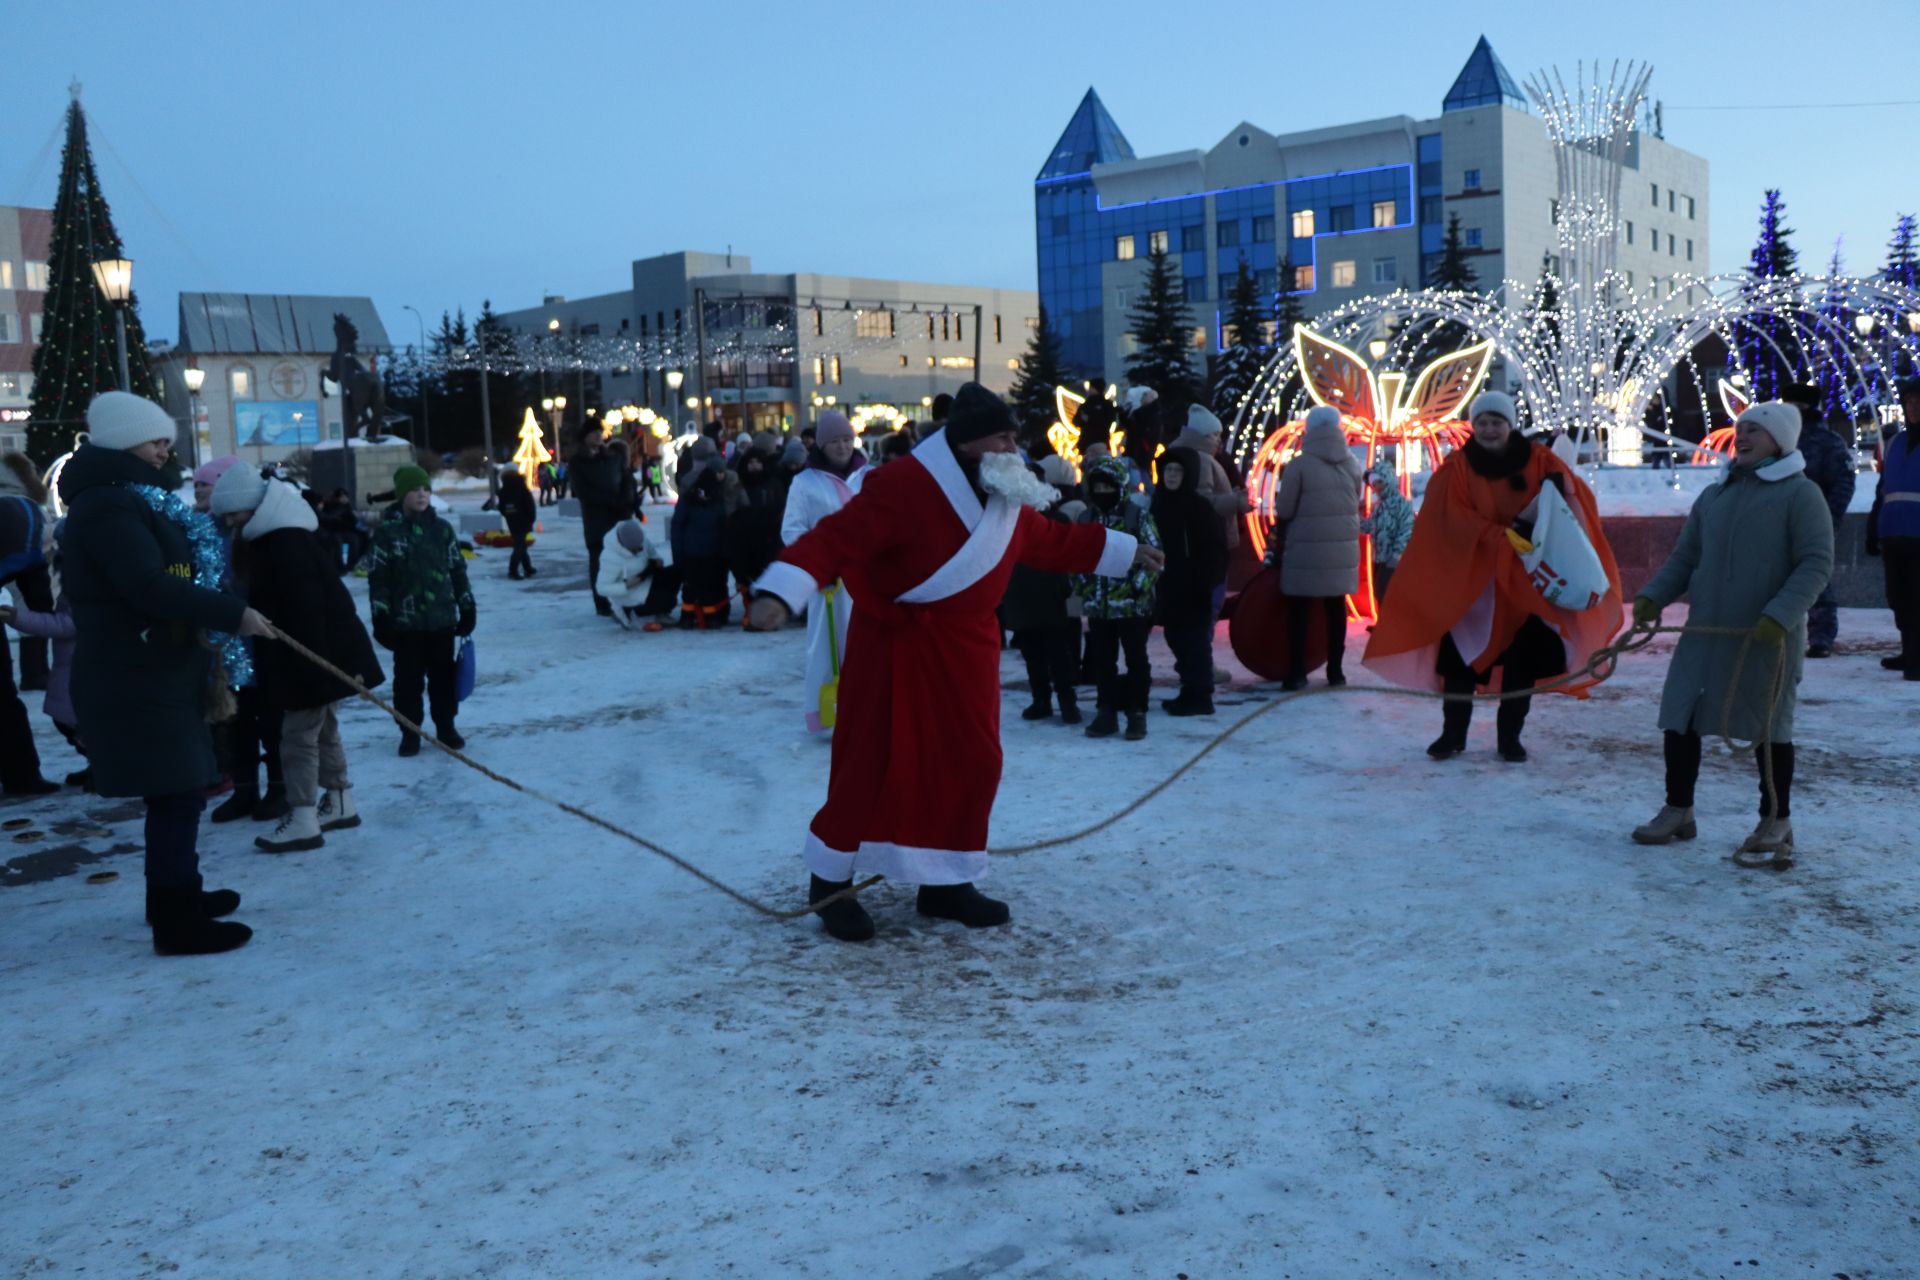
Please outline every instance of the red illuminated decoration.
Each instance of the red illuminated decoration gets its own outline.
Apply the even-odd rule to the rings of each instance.
[[[1733,454],[1735,443],[1735,428],[1731,425],[1709,431],[1695,449],[1689,461],[1697,466],[1718,464]],[[1722,379],[1717,386],[1722,405],[1731,419],[1736,420],[1753,403],[1752,398],[1727,380]]]
[[[1494,342],[1485,340],[1438,358],[1422,368],[1410,384],[1402,371],[1374,372],[1358,354],[1304,325],[1295,325],[1293,338],[1297,367],[1312,401],[1338,409],[1349,445],[1364,446],[1366,467],[1373,468],[1382,445],[1394,446],[1398,484],[1403,496],[1411,496],[1410,452],[1422,450],[1429,469],[1437,468],[1446,453],[1468,439],[1470,428],[1459,416],[1481,385],[1493,356]],[[1255,509],[1246,517],[1253,549],[1264,561],[1278,481],[1287,462],[1298,452],[1305,421],[1292,420],[1272,432],[1256,451],[1248,472],[1248,495]],[[1348,599],[1350,615],[1371,620],[1376,613],[1369,539],[1363,534],[1360,589]],[[1369,489],[1363,495],[1363,510],[1370,513],[1374,499]]]

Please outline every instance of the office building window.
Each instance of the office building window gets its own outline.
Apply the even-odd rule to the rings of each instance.
[[[1634,224],[1630,221],[1624,222],[1625,244],[1632,245],[1634,242]]]
[[[23,399],[30,395],[33,380],[31,373],[0,373],[0,397]]]
[[[0,260],[0,289],[10,290],[14,288],[14,277],[13,264],[11,260]]]
[[[1560,203],[1557,198],[1550,201],[1550,222],[1556,226],[1560,220]]]
[[[1483,237],[1482,228],[1465,228],[1464,241],[1466,246],[1478,248],[1483,246]]]
[[[964,341],[964,313],[956,313],[954,316],[954,339],[957,341]]]
[[[1311,238],[1315,233],[1315,215],[1312,209],[1294,211],[1291,215],[1291,233],[1293,238]]]
[[[951,336],[950,329],[950,317],[947,313],[943,312],[940,317],[940,336],[942,341],[949,340]]]
[[[1470,191],[1476,191],[1480,189],[1482,184],[1482,171],[1477,168],[1465,170],[1463,180],[1463,189]]]
[[[20,342],[20,327],[17,313],[6,311],[0,311],[0,343],[13,344]]]
[[[939,365],[944,368],[965,369],[973,369],[975,360],[970,356],[947,355],[939,358]]]
[[[1203,326],[1197,326],[1190,331],[1190,345],[1197,350],[1204,350],[1207,345],[1207,328]]]
[[[997,314],[994,317],[994,342],[998,344],[1004,341],[1001,315]]]
[[[1397,282],[1397,262],[1396,258],[1374,258],[1372,265],[1372,281],[1376,284],[1389,284]]]
[[[821,336],[824,332],[824,318],[822,309],[816,306],[812,310],[812,330],[815,336]]]
[[[1376,228],[1385,228],[1395,226],[1397,222],[1396,200],[1386,200],[1372,202],[1372,226]]]
[[[1052,215],[1051,220],[1051,226],[1052,234],[1057,237],[1064,237],[1069,234],[1070,226],[1068,217],[1064,215]]]
[[[1163,254],[1169,251],[1169,232],[1165,230],[1149,231],[1149,254]]]
[[[1689,196],[1687,199],[1687,215],[1690,221],[1696,219],[1696,203],[1694,197]]]
[[[1669,256],[1677,256],[1677,237],[1670,233],[1668,237],[1668,246]]]
[[[1122,287],[1115,290],[1115,304],[1118,309],[1124,310],[1130,306],[1130,289]]]
[[[1439,224],[1444,220],[1443,205],[1443,198],[1436,195],[1429,195],[1420,197],[1419,208],[1420,222],[1428,224]]]
[[[1029,316],[1024,319],[1024,325],[1030,331],[1037,331],[1040,327],[1040,317],[1036,316]]]
[[[29,342],[37,346],[41,341],[44,321],[43,313],[35,311],[28,314]]]
[[[1313,265],[1295,266],[1293,286],[1294,291],[1312,291],[1315,286]]]
[[[1182,227],[1181,244],[1183,252],[1202,252],[1206,249],[1204,224],[1195,224]]]
[[[1634,273],[1628,270],[1625,275],[1627,289],[1631,292],[1634,287]]]
[[[26,260],[24,264],[24,288],[28,290],[46,291],[48,285],[48,263],[41,261]]]
[[[820,385],[826,383],[826,374],[824,357],[816,356],[813,360],[813,380],[816,385]]]
[[[1122,261],[1135,259],[1135,237],[1130,234],[1115,237],[1114,247],[1115,259]]]
[[[1689,238],[1686,242],[1686,259],[1691,262],[1694,258],[1694,241]]]
[[[1216,230],[1216,242],[1218,247],[1222,249],[1236,247],[1241,243],[1240,232],[1240,223],[1236,220],[1225,220],[1218,222]]]
[[[1658,229],[1649,228],[1649,231],[1651,251],[1657,254],[1660,242]]]
[[[1331,278],[1331,285],[1335,288],[1345,288],[1352,287],[1356,282],[1356,263],[1352,260],[1339,260],[1332,263]]]
[[[1254,243],[1272,243],[1275,237],[1275,218],[1271,215],[1254,216],[1252,223],[1252,239]]]
[[[1354,206],[1347,204],[1340,204],[1329,207],[1329,231],[1336,234],[1354,230]]]
[[[1184,300],[1192,302],[1202,302],[1207,300],[1204,276],[1188,276],[1183,279],[1183,292]]]
[[[832,382],[837,385],[842,383],[842,374],[841,361],[839,355],[834,355],[831,359],[831,372]]]
[[[865,310],[856,313],[855,333],[858,338],[890,338],[894,336],[894,313],[890,310]]]
[[[1673,212],[1677,211],[1677,198],[1675,192],[1669,187],[1668,196],[1668,208],[1669,212]]]
[[[898,362],[900,367],[907,367],[909,363],[909,359],[905,354],[898,356]]]
[[[927,318],[927,339],[931,342],[935,337],[935,327],[936,321],[934,316],[930,313]]]
[[[1657,209],[1659,205],[1659,187],[1657,183],[1650,183],[1651,189],[1651,204]]]
[[[1230,299],[1237,284],[1237,273],[1222,273],[1217,277],[1218,291],[1218,297],[1224,301]]]

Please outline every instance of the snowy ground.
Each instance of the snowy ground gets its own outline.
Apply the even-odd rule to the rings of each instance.
[[[396,760],[392,729],[363,705],[343,717],[366,826],[304,856],[256,855],[246,826],[206,829],[209,877],[243,890],[254,944],[224,958],[158,960],[142,928],[136,806],[69,796],[4,809],[46,838],[17,846],[0,885],[0,1275],[1078,1277],[1914,1276],[1920,1253],[1915,988],[1920,896],[1911,867],[1920,687],[1884,677],[1885,616],[1848,612],[1837,659],[1809,665],[1801,715],[1800,866],[1785,874],[1739,872],[1722,859],[1753,822],[1750,763],[1709,754],[1697,844],[1643,850],[1624,835],[1659,804],[1658,654],[1636,657],[1589,705],[1549,698],[1534,713],[1531,766],[1498,764],[1483,714],[1470,757],[1436,766],[1420,750],[1438,729],[1433,705],[1360,695],[1314,698],[1267,715],[1143,812],[1093,842],[997,864],[988,887],[1013,902],[1013,926],[983,934],[918,920],[905,887],[872,894],[882,937],[863,949],[824,942],[813,923],[769,924],[622,841],[500,789],[441,756]],[[483,682],[462,720],[475,756],[658,838],[759,897],[797,901],[800,831],[824,789],[826,750],[799,737],[801,634],[628,634],[590,615],[575,524],[562,521],[530,586],[507,583],[504,551],[478,559]],[[1011,655],[997,840],[1040,838],[1121,805],[1270,692],[1239,671],[1215,721],[1154,719],[1143,745],[1021,722]]]

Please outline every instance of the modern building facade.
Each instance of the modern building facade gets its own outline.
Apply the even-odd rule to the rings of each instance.
[[[1309,316],[1366,295],[1425,285],[1440,261],[1447,220],[1458,213],[1469,260],[1483,290],[1510,279],[1529,289],[1551,261],[1558,208],[1555,158],[1542,121],[1529,113],[1523,93],[1482,36],[1433,118],[1400,116],[1278,135],[1243,121],[1210,149],[1139,158],[1093,89],[1089,89],[1034,182],[1039,296],[1075,373],[1120,378],[1129,346],[1127,314],[1152,252],[1163,249],[1177,264],[1195,326],[1194,347],[1214,355],[1221,349],[1221,317],[1242,257],[1270,304],[1282,289],[1295,295]],[[1664,296],[1679,275],[1706,273],[1708,261],[1708,162],[1642,128],[1630,149],[1622,182],[1619,266],[1634,290]]]
[[[1037,297],[1028,291],[803,273],[756,273],[746,255],[681,251],[634,261],[627,290],[579,299],[550,297],[537,306],[500,314],[500,320],[519,335],[551,339],[560,364],[574,348],[609,366],[599,371],[599,398],[608,406],[630,403],[670,413],[674,422],[720,420],[730,428],[777,430],[810,422],[827,405],[881,415],[921,416],[932,397],[972,380],[1006,391],[1038,316]],[[625,363],[604,360],[617,337],[647,355]],[[583,372],[575,384],[564,373],[553,375],[553,389],[572,398],[589,385]],[[569,418],[596,405],[570,404]]]
[[[283,461],[298,451],[343,439],[344,408],[338,387],[322,377],[335,346],[334,316],[344,314],[358,330],[357,349],[364,365],[392,349],[387,331],[370,298],[249,294],[185,293],[180,295],[178,342],[152,362],[166,409],[177,421],[195,423],[178,452],[199,462],[228,453],[263,462]],[[188,394],[186,369],[197,368],[205,375],[198,396]]]
[[[51,210],[0,205],[0,448],[24,450],[33,380],[32,369],[33,352],[39,341],[46,290],[52,223]]]

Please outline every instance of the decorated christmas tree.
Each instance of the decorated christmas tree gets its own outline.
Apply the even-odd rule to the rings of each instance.
[[[530,489],[537,487],[539,466],[552,459],[552,452],[544,445],[543,432],[535,417],[533,409],[529,407],[525,411],[519,434],[520,446],[512,458]]]
[[[119,387],[114,307],[103,294],[93,273],[94,262],[127,257],[102,193],[88,142],[86,122],[76,85],[68,112],[58,191],[53,208],[47,287],[40,340],[34,354],[28,452],[43,466],[72,447],[75,434],[85,429],[85,411],[96,394]],[[160,397],[148,364],[136,296],[130,295],[124,307],[130,384],[127,390],[158,401]]]
[[[1795,335],[1795,327],[1770,312],[1741,324],[1736,331],[1742,366],[1750,378],[1749,388],[1756,400],[1777,400],[1786,386],[1795,381],[1802,358]],[[1778,188],[1765,191],[1760,220],[1760,233],[1750,256],[1748,274],[1756,283],[1796,273],[1797,253],[1789,239],[1793,230],[1785,224],[1785,206]]]

